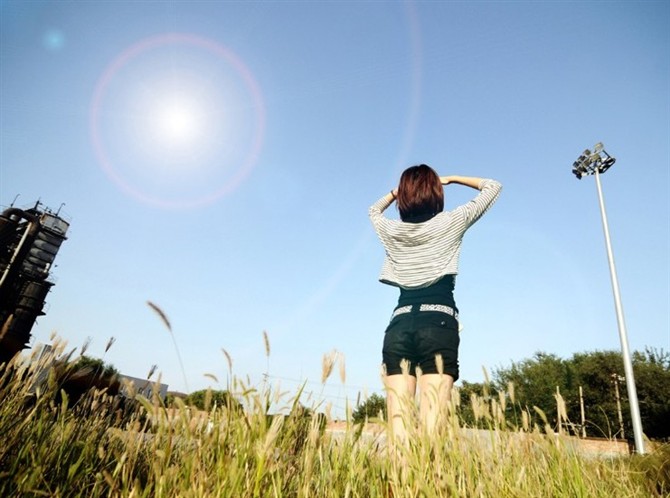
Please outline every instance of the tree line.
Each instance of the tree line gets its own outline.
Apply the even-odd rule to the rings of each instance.
[[[538,351],[533,357],[494,370],[489,381],[480,383],[463,382],[459,389],[461,419],[471,427],[484,427],[488,422],[476,415],[477,407],[470,401],[473,397],[480,400],[505,400],[505,417],[512,425],[521,426],[521,412],[525,411],[531,423],[536,423],[542,427],[546,422],[554,429],[586,436],[631,439],[633,434],[622,355],[616,351],[595,351],[574,354],[571,358],[563,359],[553,354]],[[670,439],[670,354],[661,350],[648,349],[631,354],[643,430],[647,438],[663,440]],[[378,416],[380,410],[385,411],[384,397],[374,394],[365,402],[359,405],[352,415],[355,422]],[[565,413],[559,416],[561,399],[564,404]],[[584,414],[584,422],[582,425],[582,406]]]

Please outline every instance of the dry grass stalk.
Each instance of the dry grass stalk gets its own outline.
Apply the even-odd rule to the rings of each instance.
[[[108,341],[105,347],[104,352],[107,353],[111,347],[112,347],[115,342],[115,337],[111,336]]]
[[[437,370],[440,375],[444,375],[444,363],[443,358],[441,354],[436,354],[435,356],[436,366]]]
[[[86,338],[82,346],[81,345],[81,350],[80,355],[84,356],[91,343],[92,339],[90,336]]]
[[[214,374],[210,373],[206,373],[205,372],[204,377],[212,379],[214,382],[218,384],[219,383],[218,379]]]
[[[335,350],[332,351],[323,355],[322,364],[322,368],[321,383],[325,385],[325,383],[332,373],[336,361],[339,353]]]
[[[340,352],[338,357],[339,375],[341,383],[344,384],[346,383],[346,373],[345,358],[344,354]]]
[[[268,336],[267,331],[263,330],[263,338],[265,350],[266,357],[269,357],[271,352],[270,345],[269,337]]]
[[[147,305],[157,314],[168,330],[172,339],[180,366],[182,373],[185,387],[187,391],[190,391],[186,374],[184,366],[179,349],[177,345],[176,341],[170,322],[167,317],[167,316],[159,306],[148,300]]]
[[[172,328],[169,320],[164,312],[159,306],[148,300],[146,303],[159,317],[170,332],[172,332]]]
[[[241,400],[244,411],[213,409],[199,413],[177,398],[167,411],[159,401],[139,397],[139,411],[119,429],[109,425],[114,421],[110,399],[98,393],[72,411],[55,402],[59,387],[54,381],[41,385],[32,405],[24,406],[29,387],[40,368],[15,362],[13,371],[0,371],[0,428],[4,444],[0,446],[0,496],[62,496],[100,498],[110,496],[316,496],[325,498],[347,496],[544,496],[648,496],[668,496],[668,482],[659,480],[660,473],[653,474],[654,481],[634,465],[638,457],[597,460],[582,457],[553,435],[530,429],[529,411],[520,411],[525,427],[506,430],[491,421],[488,433],[460,430],[465,423],[454,409],[449,412],[449,427],[437,438],[421,434],[413,420],[408,419],[412,444],[403,449],[399,460],[388,454],[383,436],[352,430],[324,434],[319,418],[302,411],[298,416],[268,418],[264,395],[249,382],[232,377],[232,393]],[[496,397],[493,401],[480,398],[475,400],[481,411],[492,409],[498,418],[503,410],[503,400]],[[277,401],[293,407],[298,396],[276,397]],[[666,461],[670,456],[668,451],[658,456]]]
[[[232,358],[225,348],[221,348],[222,351],[226,359],[228,366],[229,371],[232,371],[233,361],[232,363]]]

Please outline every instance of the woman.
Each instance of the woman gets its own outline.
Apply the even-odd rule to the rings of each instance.
[[[502,188],[500,183],[494,180],[471,177],[453,176],[440,177],[430,166],[422,164],[403,171],[398,187],[377,201],[369,210],[370,219],[384,247],[386,254],[380,278],[382,283],[400,287],[400,297],[385,333],[383,352],[388,413],[393,440],[406,440],[405,417],[402,407],[414,401],[417,384],[417,367],[422,371],[419,377],[420,401],[420,417],[424,427],[429,433],[434,430],[440,410],[447,404],[453,382],[458,379],[458,312],[453,295],[462,239],[467,229],[481,217],[496,200]],[[471,201],[445,213],[443,185],[461,184],[481,191]],[[389,220],[382,213],[396,200],[401,220]]]

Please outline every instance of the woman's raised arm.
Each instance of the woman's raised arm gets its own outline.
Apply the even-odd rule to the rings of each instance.
[[[458,176],[452,175],[454,176],[444,176],[440,177],[440,181],[445,186],[449,184],[454,183],[470,187],[476,189],[480,190],[480,184],[483,179],[484,178],[474,177]]]

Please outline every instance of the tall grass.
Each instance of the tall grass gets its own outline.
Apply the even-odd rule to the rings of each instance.
[[[211,406],[199,413],[179,400],[169,409],[158,399],[139,398],[139,406],[133,413],[125,413],[116,400],[102,392],[92,392],[72,406],[59,390],[59,378],[52,368],[46,379],[39,380],[40,364],[15,361],[0,371],[0,496],[99,497],[416,497],[490,496],[495,497],[605,497],[668,496],[667,468],[670,451],[666,448],[646,458],[584,459],[560,438],[537,427],[513,428],[499,416],[503,411],[478,406],[480,417],[490,417],[490,432],[464,428],[456,408],[432,438],[410,428],[410,444],[392,455],[386,447],[384,431],[373,433],[351,424],[337,435],[324,428],[323,417],[299,404],[300,393],[284,394],[260,389],[234,377],[230,389],[246,408],[243,412],[234,406]],[[287,415],[270,415],[266,408],[278,400],[284,404]]]

